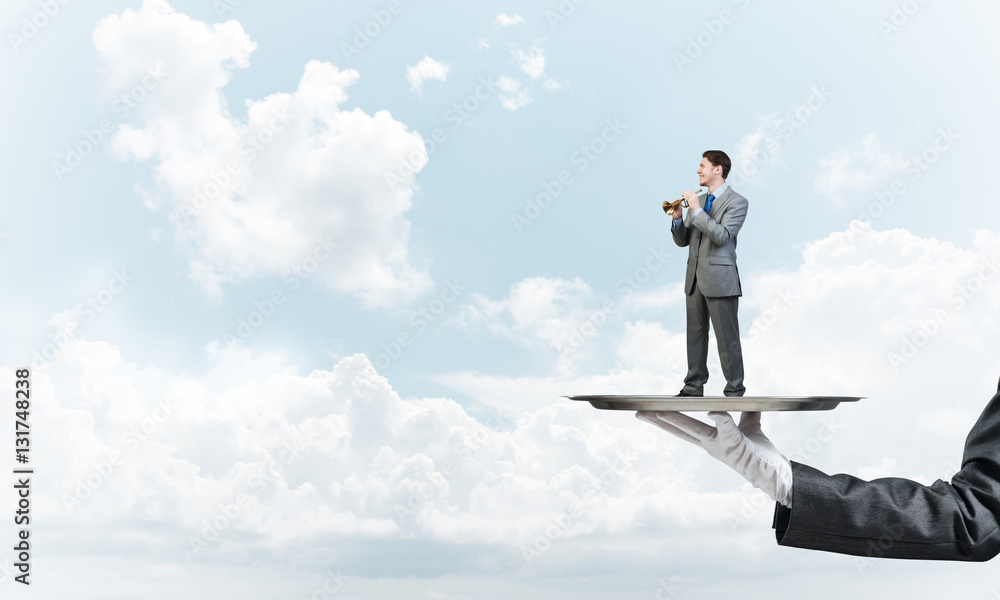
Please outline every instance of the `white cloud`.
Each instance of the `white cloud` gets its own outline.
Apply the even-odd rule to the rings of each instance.
[[[783,112],[775,112],[758,117],[754,130],[743,137],[735,146],[735,151],[731,157],[734,161],[730,180],[737,185],[741,185],[749,180],[756,179],[776,168],[784,166],[784,157],[796,135],[823,111],[825,105],[833,95],[824,85],[818,85],[810,88],[802,101]]]
[[[509,16],[504,13],[499,13],[494,20],[494,25],[495,29],[503,29],[515,25],[521,24],[521,25],[525,24],[524,18],[520,15],[515,15]]]
[[[502,105],[506,109],[512,112],[524,107],[531,103],[532,99],[527,89],[523,89],[521,82],[511,78],[503,76],[497,80],[497,86],[500,91],[498,95]]]
[[[884,148],[877,135],[871,132],[852,148],[839,147],[826,157],[820,160],[821,171],[816,184],[817,190],[838,202],[846,201],[848,196],[863,194],[868,197],[877,187],[898,174],[905,166],[907,161],[903,158],[892,154]]]
[[[871,466],[883,457],[896,458],[895,474],[902,477],[946,478],[958,468],[953,464],[970,426],[996,388],[999,373],[988,349],[1000,329],[994,316],[1000,307],[1000,234],[979,231],[968,249],[900,230],[877,231],[857,221],[847,230],[807,245],[796,270],[745,273],[741,315],[748,395],[857,395],[869,398],[830,413],[768,415],[777,447],[798,460],[821,468],[849,472]],[[550,375],[525,377],[469,372],[443,373],[434,379],[475,401],[519,414],[558,394],[673,394],[680,388],[686,368],[685,319],[682,305],[662,305],[661,323],[636,316],[655,307],[640,294],[620,304],[624,311],[587,338],[585,348],[611,349],[611,358],[589,372],[540,352],[538,361],[551,361]],[[526,346],[562,339],[575,321],[602,304],[582,280],[569,287],[566,282],[525,280],[503,301],[476,300],[480,326]],[[707,393],[720,394],[724,385],[712,335]],[[959,369],[969,376],[956,381],[950,369]],[[514,316],[522,312],[539,320]]]
[[[527,51],[522,50],[514,45],[511,50],[513,58],[520,69],[526,73],[533,79],[537,79],[545,74],[545,70],[546,62],[544,54],[544,50],[534,45]]]
[[[505,337],[525,346],[553,350],[558,354],[557,367],[560,372],[569,372],[580,360],[580,350],[587,347],[587,343],[609,319],[609,313],[600,306],[601,301],[587,284],[578,278],[569,280],[534,277],[515,283],[506,299],[493,301],[481,295],[474,295],[474,303],[463,306],[454,320],[468,328],[483,326],[493,333]]]
[[[518,573],[525,567],[524,548],[548,547],[531,564],[533,575],[560,572],[568,560],[582,570],[595,568],[608,552],[638,554],[655,546],[657,561],[700,558],[717,546],[733,546],[731,560],[763,560],[774,549],[768,526],[772,505],[701,451],[635,420],[630,413],[607,412],[557,397],[565,393],[675,393],[685,370],[682,313],[657,322],[634,320],[601,328],[591,343],[614,348],[614,361],[588,374],[560,373],[557,368],[535,378],[460,372],[435,377],[470,398],[470,410],[447,398],[400,398],[362,355],[345,358],[330,368],[300,374],[282,353],[256,354],[234,347],[210,346],[204,375],[177,374],[131,363],[111,343],[69,340],[50,364],[34,369],[36,466],[45,473],[35,493],[39,532],[53,541],[51,559],[67,563],[83,559],[70,539],[82,524],[108,531],[128,522],[128,536],[102,538],[103,552],[133,553],[135,538],[164,552],[144,560],[185,573],[191,566],[176,563],[180,551],[203,564],[225,565],[240,558],[264,556],[269,563],[292,561],[315,552],[334,557],[346,574],[401,577],[425,575],[429,572]],[[828,471],[934,479],[951,475],[970,421],[996,389],[996,363],[988,349],[998,330],[989,316],[1000,308],[1000,235],[983,231],[968,249],[896,230],[879,232],[862,224],[809,245],[795,271],[748,273],[744,309],[751,333],[746,336],[748,386],[753,394],[867,394],[870,399],[826,413],[767,414],[764,428],[780,450],[800,461]],[[583,280],[534,279],[521,282],[500,302],[476,297],[459,318],[530,347],[552,348],[601,303]],[[885,357],[941,307],[950,318],[897,373]],[[951,299],[961,286],[975,290],[960,308]],[[196,555],[188,548],[207,531],[211,537]],[[471,417],[485,406],[500,407],[499,416]],[[404,552],[411,560],[376,560]],[[710,385],[722,386],[715,366]]]
[[[221,91],[237,68],[246,68],[255,45],[235,20],[211,26],[174,12],[164,0],[146,0],[139,11],[128,10],[102,20],[94,31],[93,40],[103,65],[110,94],[119,93],[144,77],[152,64],[164,73],[163,79],[114,137],[112,146],[120,157],[152,163],[158,190],[169,210],[176,241],[189,260],[191,277],[216,299],[225,283],[261,276],[283,276],[308,259],[319,261],[314,277],[339,292],[356,296],[370,306],[402,302],[430,287],[425,268],[412,265],[408,250],[409,222],[404,218],[416,188],[414,176],[427,162],[423,139],[382,110],[370,116],[359,110],[339,108],[347,99],[346,88],[359,80],[357,72],[310,60],[296,90],[246,102],[246,119],[231,115]],[[409,165],[390,187],[386,174],[398,174],[403,163]]]
[[[740,141],[735,144],[735,151],[732,157],[733,169],[729,179],[733,182],[745,181],[757,176],[761,173],[783,163],[782,159],[787,147],[789,136],[787,129],[787,122],[778,112],[759,117],[754,130],[743,137]]]
[[[422,96],[422,87],[425,81],[430,80],[445,82],[451,66],[433,59],[426,55],[423,59],[414,66],[408,66],[406,75],[413,91]]]
[[[362,355],[346,358],[330,369],[299,375],[282,354],[253,354],[235,347],[211,346],[209,371],[195,378],[128,363],[113,344],[75,340],[64,345],[56,359],[32,373],[38,401],[35,460],[47,476],[38,482],[35,510],[43,533],[56,541],[81,522],[98,529],[129,522],[130,534],[156,547],[167,546],[202,563],[226,563],[234,557],[268,552],[270,561],[292,560],[310,547],[347,556],[340,565],[348,573],[380,571],[376,558],[405,543],[457,569],[450,546],[468,546],[493,557],[473,570],[495,571],[493,564],[522,565],[521,546],[534,543],[562,513],[560,531],[548,541],[558,544],[583,536],[593,539],[632,531],[655,537],[690,522],[714,523],[738,508],[742,492],[700,494],[688,483],[700,460],[672,461],[677,445],[625,414],[620,420],[556,397],[515,418],[491,415],[478,422],[455,402],[444,398],[401,399]],[[390,568],[393,576],[419,575],[419,561],[401,561]],[[131,542],[104,538],[103,552],[127,552]],[[72,558],[78,546],[68,543],[49,558]]]

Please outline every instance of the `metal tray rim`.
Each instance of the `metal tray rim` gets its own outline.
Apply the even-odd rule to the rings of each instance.
[[[855,402],[867,397],[847,396],[764,396],[742,397],[710,396],[689,398],[657,395],[566,395],[569,400],[589,402],[594,408],[605,410],[652,411],[670,412],[727,411],[813,411],[832,410],[842,402]]]

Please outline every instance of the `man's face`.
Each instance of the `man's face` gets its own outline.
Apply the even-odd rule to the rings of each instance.
[[[722,166],[713,165],[707,158],[703,158],[696,173],[699,175],[699,184],[702,186],[706,186],[710,180],[712,180],[717,175],[721,177]]]

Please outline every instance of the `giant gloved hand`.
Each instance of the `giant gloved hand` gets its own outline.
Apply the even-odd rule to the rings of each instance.
[[[792,507],[792,469],[790,461],[777,450],[761,430],[759,412],[742,412],[739,427],[727,412],[709,412],[708,416],[716,423],[716,428],[679,412],[653,412],[641,411],[636,413],[636,417],[652,424],[684,440],[704,448],[710,455],[731,467],[757,488],[762,490],[775,500],[788,508]]]

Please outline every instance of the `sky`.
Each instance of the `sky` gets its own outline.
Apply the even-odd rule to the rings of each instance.
[[[1000,368],[995,351],[1000,299],[1000,212],[990,199],[999,94],[997,4],[976,0],[953,5],[915,0],[803,3],[738,0],[610,3],[591,0],[468,2],[138,1],[10,0],[0,12],[3,143],[0,162],[0,385],[13,400],[21,369],[30,372],[30,589],[19,584],[16,552],[0,552],[0,584],[11,597],[147,598],[771,598],[777,590],[807,585],[816,599],[895,594],[1000,598],[997,566],[869,559],[778,547],[771,529],[772,501],[701,451],[621,412],[600,411],[562,397],[573,394],[675,394],[686,370],[683,280],[687,250],[674,246],[661,204],[694,187],[702,151],[721,148],[734,159],[728,183],[750,201],[737,252],[743,293],[739,309],[748,395],[852,395],[866,399],[830,412],[764,414],[764,430],[784,455],[829,473],[948,480],[959,467],[964,437],[996,389]],[[0,541],[19,544],[14,473],[0,492]],[[707,394],[720,394],[724,385],[713,340]],[[15,413],[10,410],[0,443],[15,449]]]

